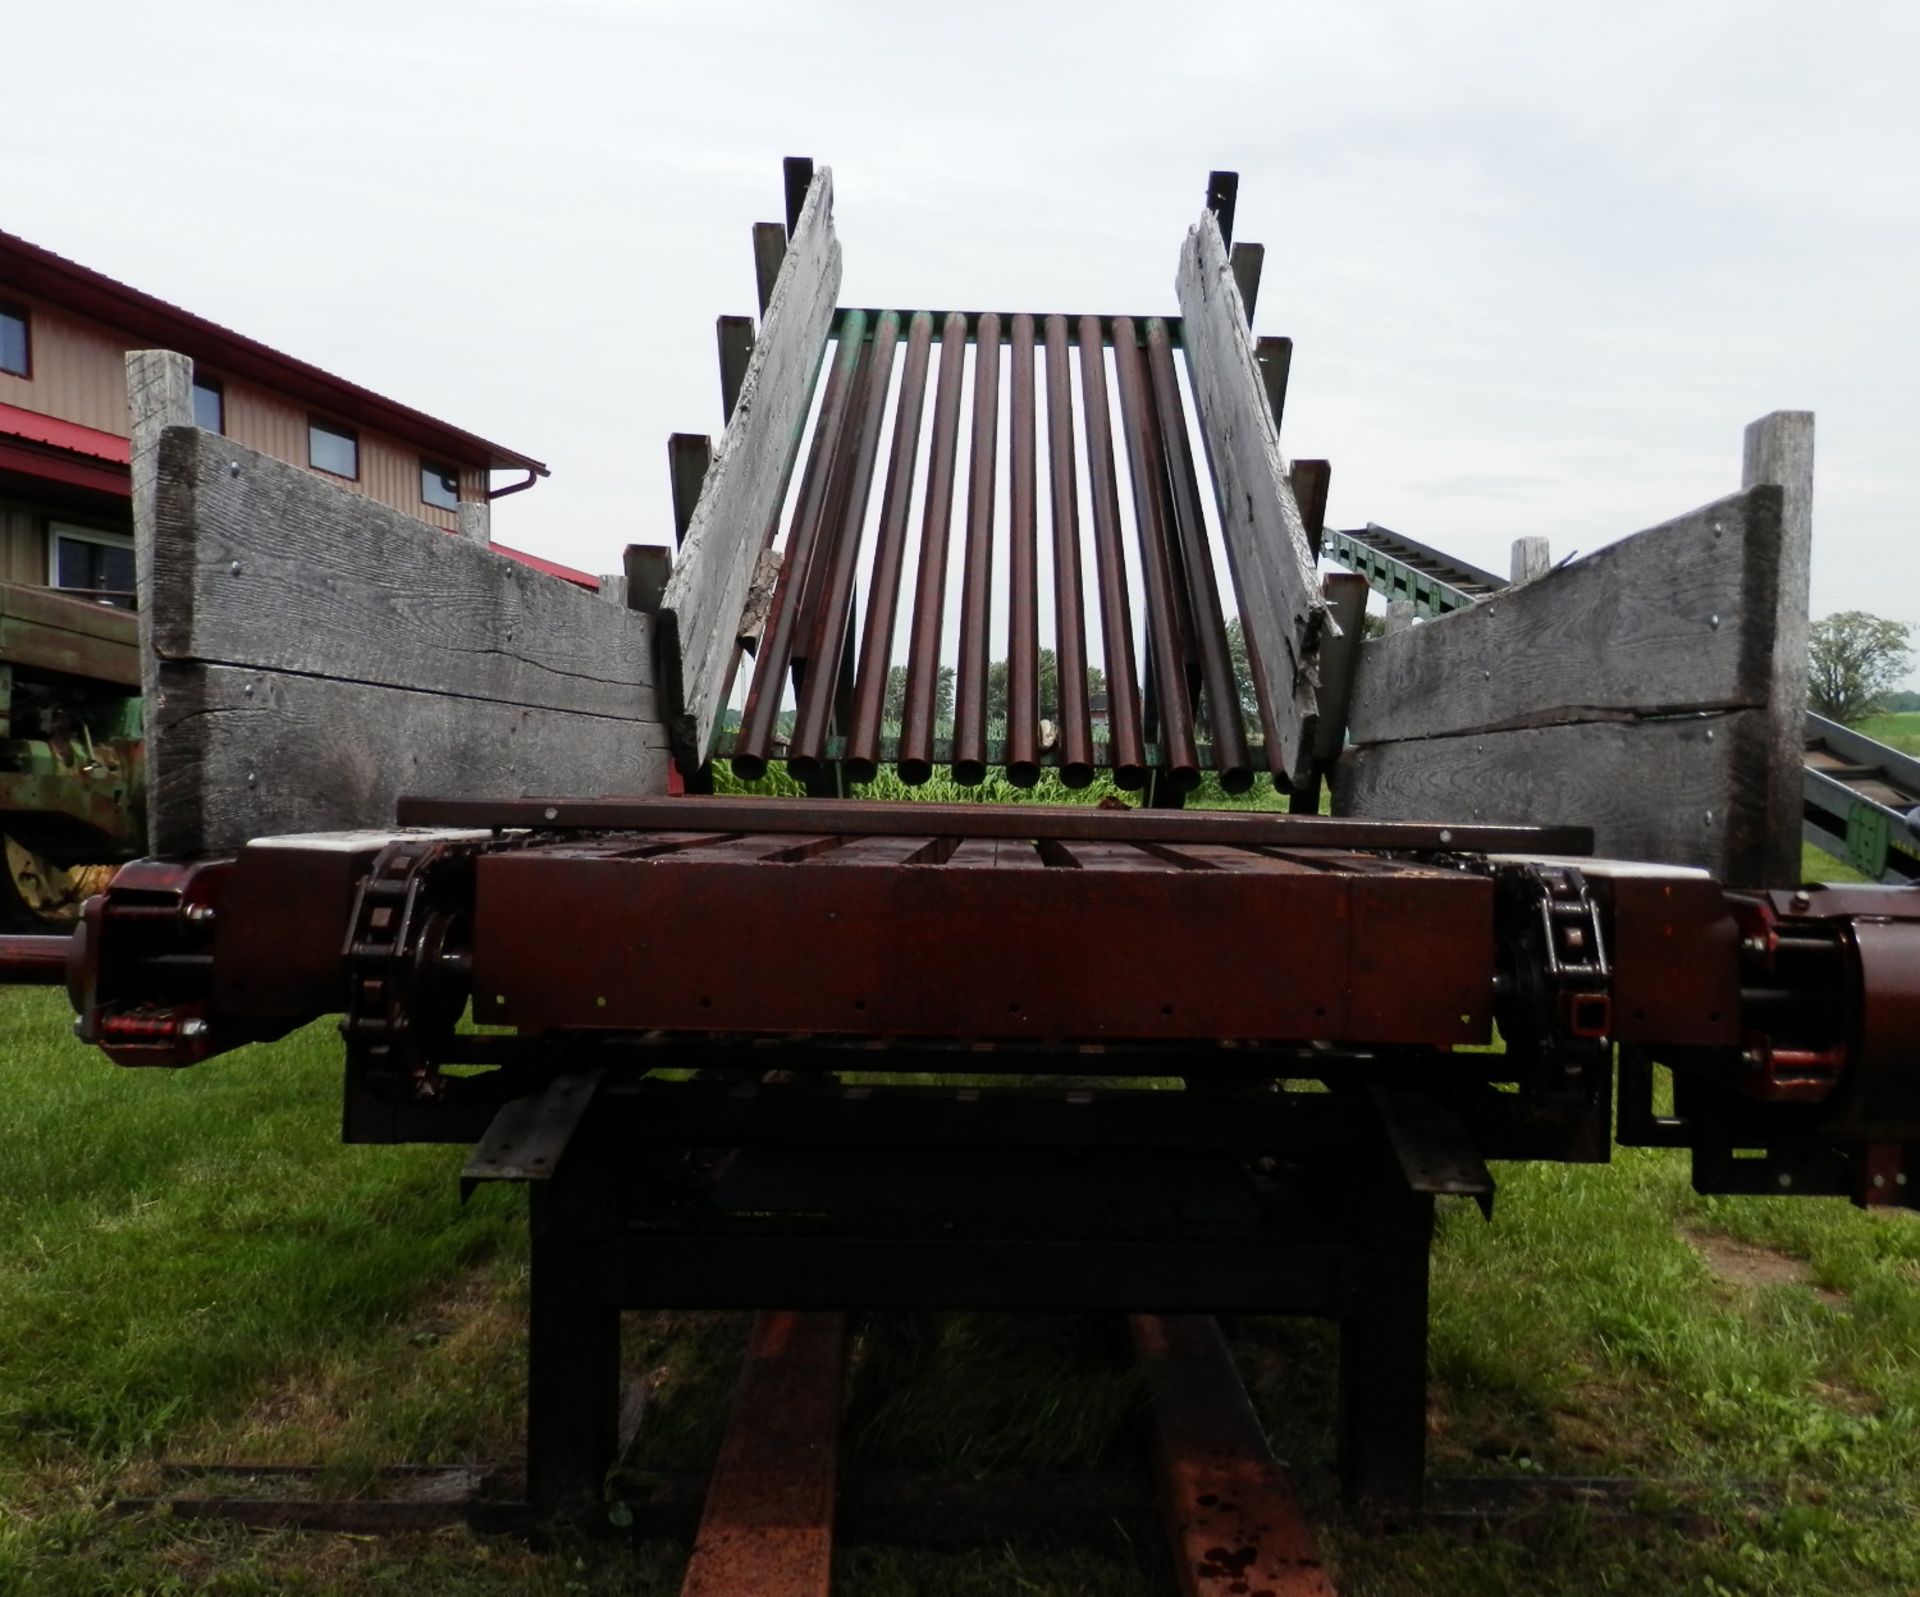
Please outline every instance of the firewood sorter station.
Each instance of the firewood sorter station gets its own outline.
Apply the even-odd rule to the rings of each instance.
[[[1488,1159],[1605,1160],[1614,1141],[1689,1148],[1698,1187],[1908,1204],[1920,1130],[1920,893],[1797,885],[1812,417],[1778,412],[1749,428],[1738,492],[1429,624],[1361,643],[1362,578],[1316,572],[1327,468],[1280,451],[1289,345],[1251,333],[1261,255],[1232,241],[1234,179],[1217,173],[1177,260],[1177,315],[948,312],[842,306],[831,172],[789,161],[786,224],[754,230],[762,316],[720,323],[726,434],[672,444],[678,549],[632,549],[610,604],[192,427],[184,360],[131,356],[154,857],[124,868],[73,939],[10,941],[13,976],[69,980],[82,1034],[121,1064],[178,1067],[340,1012],[348,1140],[472,1142],[466,1179],[525,1181],[533,1208],[528,1490],[543,1513],[595,1498],[615,1451],[621,1309],[951,1307],[1318,1315],[1340,1321],[1340,1457],[1351,1494],[1416,1503],[1423,1473],[1428,1245],[1436,1196],[1494,1201]],[[838,796],[882,767],[1082,785],[1104,769],[1141,807],[877,804]],[[1232,793],[1268,773],[1294,812],[1196,812],[1181,803],[1208,770]],[[806,798],[712,797],[713,758],[747,775],[784,763]],[[952,729],[933,714],[949,593],[959,623]],[[1229,616],[1242,622],[1258,714],[1242,715],[1225,645]],[[1058,705],[1040,702],[1041,609],[1048,594]],[[886,670],[905,653],[905,718],[882,724]],[[989,662],[1007,660],[1005,722],[988,703]],[[1106,677],[1104,727],[1084,691],[1089,663]],[[1655,1067],[1672,1069],[1672,1111],[1655,1113]]]

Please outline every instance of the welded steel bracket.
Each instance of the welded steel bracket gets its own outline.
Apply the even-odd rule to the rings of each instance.
[[[1465,1196],[1473,1198],[1487,1220],[1491,1221],[1496,1183],[1460,1115],[1428,1096],[1375,1082],[1368,1090],[1390,1147],[1410,1191],[1437,1196]]]
[[[463,1204],[482,1182],[531,1182],[551,1179],[567,1153],[575,1132],[602,1084],[602,1072],[559,1075],[541,1094],[514,1099],[499,1108],[485,1136],[475,1146],[461,1174],[461,1200]]]

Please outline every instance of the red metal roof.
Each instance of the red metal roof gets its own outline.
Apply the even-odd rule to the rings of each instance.
[[[0,402],[0,436],[48,446],[126,466],[130,459],[129,442],[126,438]]]
[[[494,551],[516,560],[534,569],[596,592],[600,586],[599,578],[578,569],[495,542],[490,545]]]
[[[459,464],[550,474],[544,463],[400,404],[6,232],[0,230],[0,285],[49,301],[113,327],[151,347],[168,348],[188,356],[217,374],[241,378],[413,443],[427,452]]]

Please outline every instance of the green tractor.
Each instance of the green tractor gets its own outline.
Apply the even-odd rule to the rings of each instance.
[[[137,618],[131,611],[49,589],[0,582],[0,846],[6,868],[0,874],[0,930],[63,930],[74,922],[86,897],[103,888],[120,864],[144,852],[145,784]]]

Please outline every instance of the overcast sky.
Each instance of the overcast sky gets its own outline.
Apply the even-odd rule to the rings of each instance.
[[[1295,338],[1285,450],[1333,461],[1331,523],[1378,521],[1504,572],[1513,536],[1546,533],[1558,558],[1656,523],[1738,487],[1741,428],[1772,408],[1818,413],[1812,613],[1860,607],[1920,624],[1915,282],[1920,265],[1920,8],[1890,4],[1338,4],[674,4],[631,1],[124,4],[12,6],[0,42],[11,138],[0,172],[0,226],[553,466],[552,479],[496,507],[497,537],[595,571],[615,569],[622,544],[671,537],[663,442],[670,430],[720,430],[713,317],[754,309],[749,224],[781,215],[779,157],[802,152],[834,167],[847,303],[1172,312],[1175,259],[1213,166],[1243,173],[1236,236],[1267,245],[1257,330]]]

